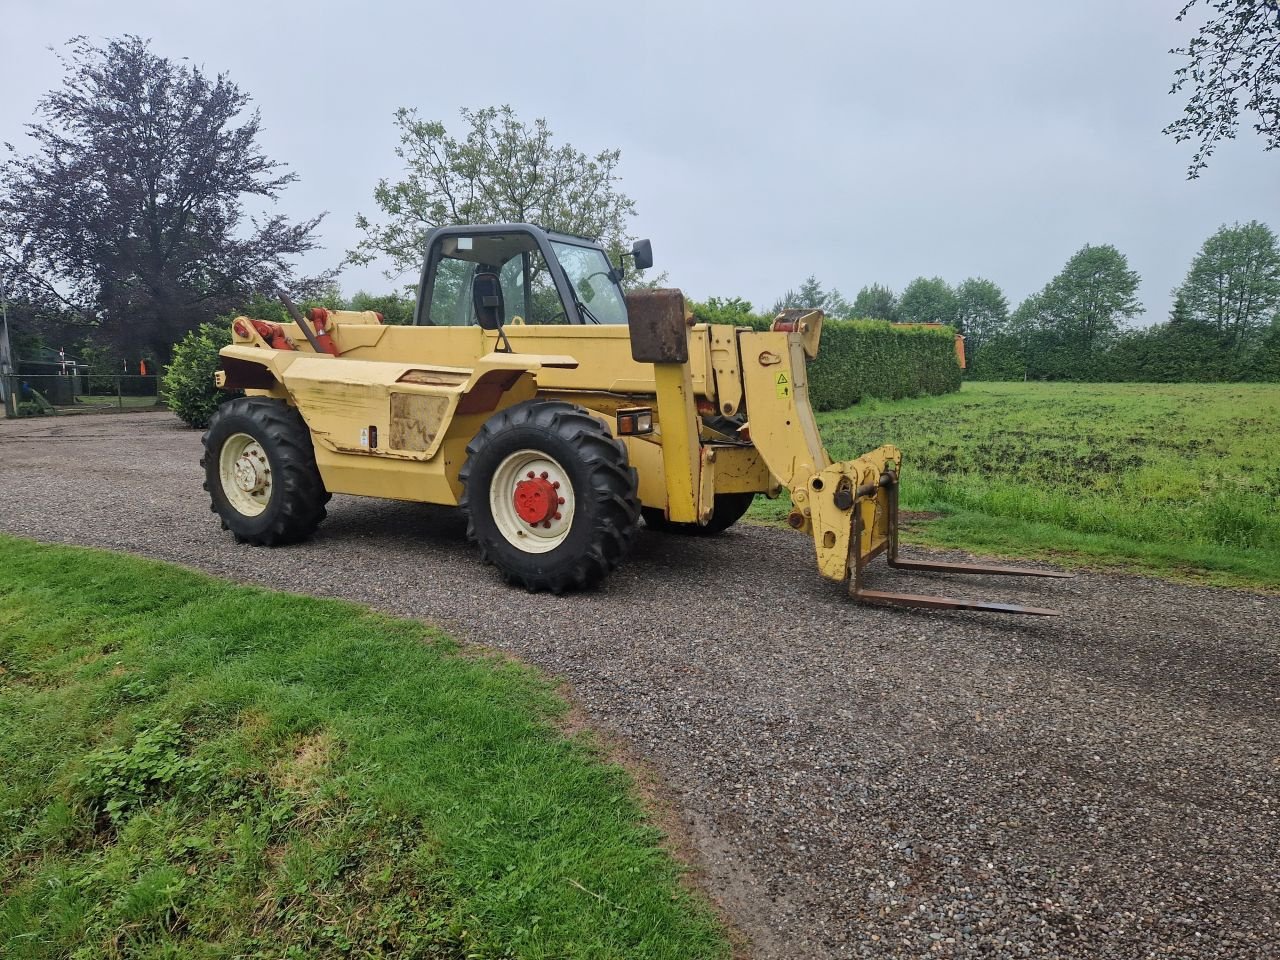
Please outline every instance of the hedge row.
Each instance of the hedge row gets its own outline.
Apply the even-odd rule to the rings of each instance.
[[[810,400],[814,409],[822,411],[847,408],[865,398],[894,399],[958,391],[962,379],[955,353],[955,332],[950,328],[928,328],[901,326],[878,320],[828,320],[824,321],[819,356],[810,365]],[[738,317],[732,322],[767,330],[771,321]]]
[[[835,321],[824,323],[819,354],[810,366],[811,402],[816,410],[842,409],[869,397],[892,399],[958,391],[961,384],[961,372],[955,354],[955,332],[949,328],[925,328],[899,327],[885,321],[863,320]]]

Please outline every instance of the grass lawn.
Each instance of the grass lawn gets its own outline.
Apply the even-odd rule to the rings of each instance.
[[[997,554],[1051,556],[1066,563],[1118,566],[1234,585],[1280,588],[1280,385],[1242,384],[1204,385],[993,383],[969,382],[957,394],[888,403],[872,402],[817,418],[831,456],[844,460],[888,441],[903,449],[902,508],[941,516],[914,523],[904,535],[910,541]],[[757,499],[752,515],[763,520],[783,520],[789,503]]]
[[[390,619],[354,606],[236,586],[176,567],[100,552],[0,538],[0,957],[22,958],[491,957],[687,958],[728,956],[725,935],[706,906],[680,884],[680,873],[633,799],[626,773],[602,762],[587,740],[565,738],[557,724],[567,707],[531,669],[470,652],[419,623]]]

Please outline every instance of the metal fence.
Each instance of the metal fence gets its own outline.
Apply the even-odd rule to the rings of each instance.
[[[12,374],[4,377],[5,394],[12,398],[10,408],[17,417],[58,415],[85,412],[154,408],[163,405],[159,377],[155,375],[123,375],[69,373],[32,375]]]

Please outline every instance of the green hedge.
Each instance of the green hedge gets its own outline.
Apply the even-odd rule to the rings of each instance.
[[[847,408],[865,398],[895,399],[958,391],[963,374],[955,357],[955,332],[950,327],[926,328],[899,326],[880,320],[840,320],[824,319],[819,355],[810,365],[810,401],[815,410],[823,411]],[[772,320],[752,316],[740,315],[726,318],[726,322],[767,331]],[[711,322],[721,322],[719,317],[705,316]],[[704,318],[695,310],[695,319]]]
[[[833,320],[824,322],[818,358],[810,364],[810,393],[812,406],[817,410],[833,410],[848,407],[867,397],[894,399],[958,391],[961,384],[961,372],[955,356],[955,332],[950,328],[923,328],[903,327],[877,320]]]

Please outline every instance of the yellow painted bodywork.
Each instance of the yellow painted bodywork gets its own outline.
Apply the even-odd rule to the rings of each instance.
[[[750,492],[773,496],[786,487],[793,503],[790,525],[813,536],[822,575],[844,580],[858,554],[867,559],[885,548],[890,529],[888,497],[878,480],[899,468],[900,453],[888,445],[850,462],[834,463],[823,447],[808,398],[807,361],[817,354],[822,314],[813,312],[798,319],[790,333],[698,324],[688,326],[688,362],[653,364],[633,360],[628,327],[599,325],[508,325],[505,330],[514,352],[496,352],[497,336],[478,327],[382,326],[374,314],[331,311],[328,331],[339,355],[314,354],[296,324],[283,327],[296,350],[274,350],[247,324],[233,323],[234,343],[221,356],[269,369],[275,384],[246,390],[249,394],[276,396],[297,407],[311,431],[321,478],[331,492],[456,505],[463,492],[457,478],[466,457],[466,446],[489,417],[509,406],[535,397],[572,401],[598,416],[615,432],[618,408],[645,406],[653,410],[654,433],[621,438],[637,471],[640,501],[676,522],[706,523],[712,515],[716,494]],[[747,425],[739,436],[719,434],[705,418],[746,414]],[[861,512],[860,543],[852,544],[854,511]],[[852,503],[842,508],[832,494],[844,487]]]

